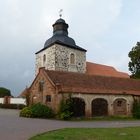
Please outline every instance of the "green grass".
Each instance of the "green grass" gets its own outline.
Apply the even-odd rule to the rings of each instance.
[[[39,135],[36,136],[28,140],[140,140],[140,127],[130,127],[128,128],[71,128],[63,129],[55,131],[53,131]]]

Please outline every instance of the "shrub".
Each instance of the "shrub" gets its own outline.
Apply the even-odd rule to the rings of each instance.
[[[38,103],[33,105],[32,104],[31,108],[33,115],[33,117],[40,118],[49,118],[53,117],[53,113],[52,109],[45,105]]]
[[[22,109],[27,106],[24,105],[22,104],[0,104],[0,108],[13,109]]]
[[[20,116],[25,117],[40,118],[49,118],[53,117],[53,113],[52,109],[48,107],[45,105],[43,105],[39,103],[35,104],[29,107],[23,108],[20,113]]]
[[[71,102],[70,101],[72,100],[68,100],[66,101],[62,100],[60,104],[59,113],[58,114],[58,118],[64,120],[69,120],[72,116],[73,112],[71,112]]]
[[[33,117],[33,113],[32,112],[31,107],[27,107],[23,108],[20,112],[20,116],[22,117],[26,117],[29,118]]]
[[[72,116],[73,113],[69,111],[64,111],[66,112],[61,112],[59,116],[60,119],[65,120],[69,120]]]
[[[133,106],[133,112],[132,110],[133,114],[133,117],[139,119],[140,119],[140,102],[136,101],[134,101]]]

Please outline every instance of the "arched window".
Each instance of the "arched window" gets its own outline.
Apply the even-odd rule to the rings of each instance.
[[[114,115],[127,115],[127,101],[126,100],[122,98],[120,98],[116,99],[113,103]]]
[[[43,58],[43,62],[47,61],[46,60],[46,55],[44,53]]]
[[[75,56],[72,52],[70,55],[70,64],[75,64]]]

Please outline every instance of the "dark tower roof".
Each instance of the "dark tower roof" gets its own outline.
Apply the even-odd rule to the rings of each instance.
[[[47,48],[56,43],[62,45],[72,48],[77,49],[82,51],[86,51],[86,50],[76,45],[75,41],[73,40],[75,39],[70,38],[68,35],[68,27],[69,27],[67,23],[66,23],[64,19],[61,18],[59,19],[52,25],[53,27],[53,36],[46,41],[44,45],[44,48],[38,52],[36,54],[42,51]]]

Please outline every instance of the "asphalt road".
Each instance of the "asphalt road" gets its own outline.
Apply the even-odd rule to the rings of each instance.
[[[91,121],[74,122],[66,121],[49,120],[45,119],[37,119],[23,118],[19,117],[19,112],[18,110],[0,109],[0,140],[27,140],[31,137],[37,134],[53,130],[64,128],[83,128],[81,127],[88,128],[99,128],[118,127],[123,127],[136,126],[140,126],[140,121],[95,121],[97,122]]]

